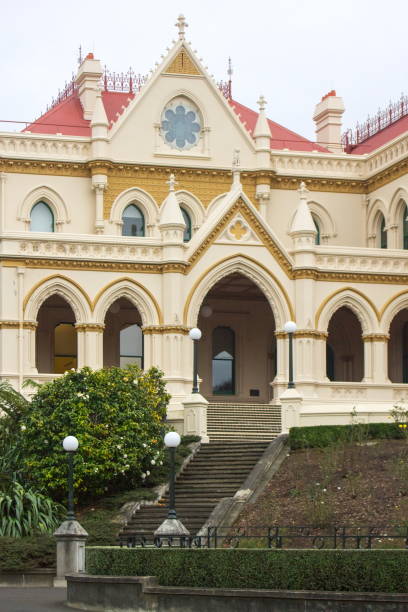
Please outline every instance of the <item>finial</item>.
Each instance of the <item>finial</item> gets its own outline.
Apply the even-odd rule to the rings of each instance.
[[[179,40],[184,40],[185,38],[185,28],[188,27],[188,23],[187,23],[183,14],[180,14],[175,25],[178,29],[179,33]]]
[[[230,58],[229,56],[228,61],[228,68],[227,73],[230,79],[231,79],[233,72],[231,56]]]
[[[239,170],[240,164],[240,150],[238,149],[234,149],[233,154],[233,160],[232,162],[233,170]]]
[[[175,188],[175,186],[177,183],[175,179],[175,175],[172,173],[171,173],[167,182],[167,183],[169,186],[169,190],[170,192],[174,192]]]
[[[301,181],[299,187],[298,192],[300,195],[300,199],[307,199],[308,190],[304,181]]]
[[[257,102],[260,111],[264,111],[266,106],[267,102],[263,95],[260,95],[260,96]]]
[[[81,65],[83,60],[82,57],[82,45],[79,45],[78,54],[78,65]]]

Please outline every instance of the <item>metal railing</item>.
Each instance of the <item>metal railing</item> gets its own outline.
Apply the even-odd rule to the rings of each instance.
[[[335,526],[324,528],[318,528],[311,526],[284,526],[214,527],[209,526],[203,534],[194,536],[163,536],[157,537],[144,534],[123,535],[119,539],[119,546],[128,548],[149,547],[164,548],[168,547],[191,548],[239,548],[302,549],[348,549],[403,548],[408,549],[408,526],[395,527],[377,526],[365,526],[359,527]]]
[[[357,145],[363,142],[383,129],[394,123],[408,114],[408,96],[402,94],[400,100],[394,103],[390,103],[387,108],[378,110],[377,114],[372,117],[369,116],[365,122],[357,125],[354,130],[350,129],[345,132],[342,136],[342,142],[344,149],[348,152]]]

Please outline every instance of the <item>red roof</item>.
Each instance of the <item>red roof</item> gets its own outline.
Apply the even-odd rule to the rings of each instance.
[[[408,114],[378,132],[355,146],[348,149],[348,153],[357,154],[362,154],[369,153],[379,148],[405,132],[408,131]]]
[[[83,119],[83,110],[77,93],[75,92],[66,99],[59,103],[26,128],[24,131],[43,134],[55,134],[59,133],[64,135],[89,137],[91,135],[90,120]],[[108,120],[111,124],[117,121],[118,115],[122,114],[123,110],[122,106],[127,107],[130,100],[134,98],[134,94],[130,93],[103,91],[102,98]]]
[[[89,137],[91,135],[90,120],[83,119],[83,111],[77,92],[74,93],[48,111],[24,130],[34,133],[47,134],[55,134],[59,133],[64,135]],[[308,151],[317,150],[321,152],[330,152],[326,149],[308,140],[268,119],[272,133],[271,148],[280,150],[285,149],[297,151]],[[133,99],[135,94],[110,91],[103,91],[102,97],[108,119],[110,124],[115,123],[118,117],[123,111],[122,106],[127,107],[129,103],[129,99]],[[230,103],[235,112],[239,115],[242,122],[246,122],[246,126],[252,135],[258,117],[258,113],[239,103],[231,100]]]
[[[303,137],[273,121],[268,118],[268,122],[272,133],[271,148],[278,150],[287,149],[295,151],[316,151],[330,153],[327,149]],[[258,117],[258,113],[243,105],[231,99],[230,103],[237,115],[240,115],[241,122],[246,122],[246,126],[252,136]]]

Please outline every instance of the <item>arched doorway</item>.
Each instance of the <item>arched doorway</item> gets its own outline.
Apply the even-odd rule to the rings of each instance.
[[[272,389],[270,385],[276,374],[276,353],[275,322],[269,302],[258,286],[245,276],[239,273],[232,273],[216,283],[206,296],[201,307],[198,320],[198,326],[204,334],[199,344],[200,350],[199,373],[202,380],[201,392],[204,396],[217,402],[229,401],[244,402],[268,402],[272,397]]]
[[[330,381],[355,382],[361,381],[364,375],[364,347],[362,337],[362,330],[360,322],[352,310],[344,306],[338,309],[333,315],[330,320],[328,328],[328,335],[326,349],[326,373]]]
[[[103,341],[103,361],[104,367],[124,367],[129,364],[135,364],[143,368],[143,335],[141,327],[142,321],[138,310],[127,298],[119,298],[110,305],[105,317],[105,327]]]
[[[56,294],[45,300],[38,312],[37,319],[38,324],[36,332],[36,362],[38,373],[62,373],[72,368],[77,368],[77,333],[75,327],[75,316],[72,309],[65,299]]]
[[[391,382],[398,383],[408,383],[408,309],[404,308],[395,316],[391,323],[389,332],[390,336],[388,347],[388,375]]]

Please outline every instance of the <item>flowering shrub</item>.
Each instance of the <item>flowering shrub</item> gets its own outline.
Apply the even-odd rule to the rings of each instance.
[[[167,404],[170,397],[166,392],[161,372],[156,367],[144,372],[134,365],[123,369],[114,367],[95,371],[85,367],[78,371],[71,371],[49,383],[42,385],[33,396],[29,410],[22,414],[20,424],[23,467],[26,479],[39,490],[48,493],[55,499],[66,499],[66,458],[62,446],[62,439],[68,435],[75,435],[79,441],[79,449],[75,457],[75,491],[83,496],[88,497],[135,486],[148,477],[163,461],[163,450],[162,439],[166,429],[164,422]]]

